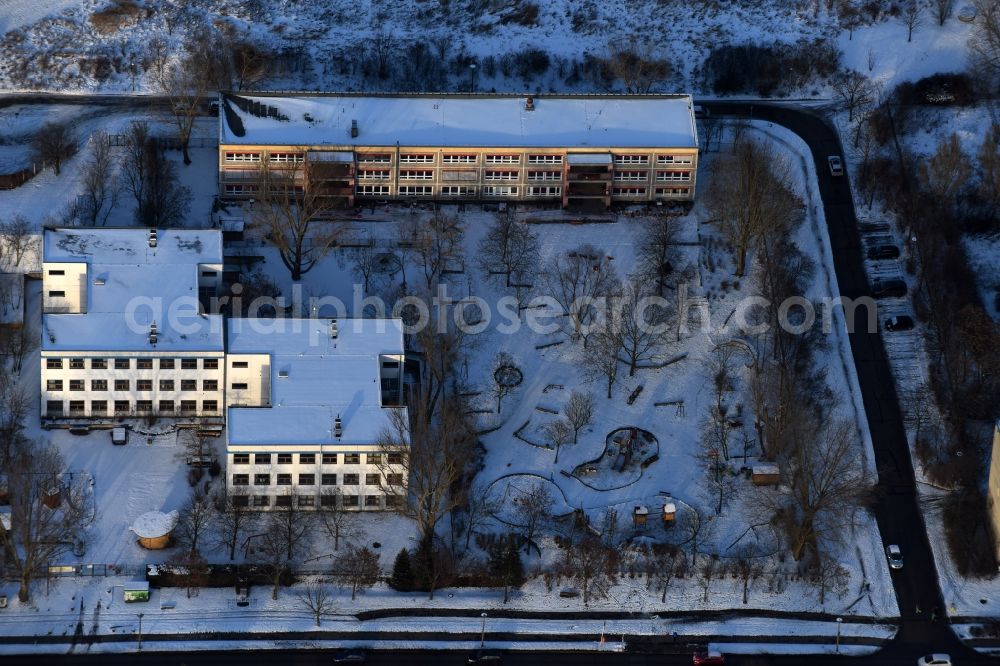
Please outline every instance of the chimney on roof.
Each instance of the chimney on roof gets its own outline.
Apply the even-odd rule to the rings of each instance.
[[[149,331],[149,344],[156,346],[158,339],[158,330],[155,321],[150,324]]]
[[[535,110],[534,101],[532,96],[526,96],[524,111],[531,111]]]
[[[157,248],[157,231],[155,228],[149,229],[148,242],[150,248]]]
[[[337,319],[332,319],[330,325],[330,337],[334,340],[338,338],[338,328]]]
[[[352,119],[350,134],[352,138],[357,138],[359,134],[358,122],[356,119]]]
[[[338,439],[342,438],[343,432],[342,421],[339,415],[334,419],[334,436]]]

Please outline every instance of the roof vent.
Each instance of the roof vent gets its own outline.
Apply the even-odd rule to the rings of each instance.
[[[98,286],[102,286],[106,284],[106,279],[102,277],[98,277],[94,279],[94,285]]]
[[[525,101],[525,105],[524,110],[527,111],[531,111],[535,110],[534,101],[532,96],[528,96]]]
[[[279,378],[288,378],[289,374],[288,370],[279,370],[278,375]]]
[[[350,133],[352,138],[358,138],[359,132],[358,123],[356,119],[352,119],[352,121]]]
[[[339,334],[338,331],[338,324],[336,319],[333,319],[330,324],[330,337],[333,339],[337,339]]]
[[[339,415],[334,419],[334,436],[339,439],[343,434],[343,430],[342,421]]]
[[[157,229],[150,229],[149,232],[148,241],[149,247],[153,248],[157,247]]]
[[[158,340],[158,330],[155,321],[150,324],[149,331],[149,343],[152,345],[156,345]]]

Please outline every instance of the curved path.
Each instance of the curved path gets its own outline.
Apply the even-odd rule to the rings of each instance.
[[[963,644],[943,621],[931,622],[931,610],[945,607],[938,583],[936,568],[922,516],[918,508],[914,472],[890,364],[879,332],[858,331],[848,333],[873,444],[879,479],[879,499],[874,511],[884,544],[898,543],[905,554],[906,564],[902,570],[891,572],[901,616],[900,630],[888,647],[880,653],[886,657],[912,657],[912,664],[921,655],[934,651],[950,653],[957,664],[984,658]],[[838,134],[828,122],[808,110],[774,103],[724,102],[705,102],[701,105],[717,116],[751,117],[776,123],[798,134],[809,146],[816,168],[841,296],[854,299],[870,294],[849,182],[846,177],[831,177],[826,161],[828,155],[843,154]]]

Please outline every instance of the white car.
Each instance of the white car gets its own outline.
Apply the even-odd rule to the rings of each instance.
[[[903,558],[900,547],[897,545],[893,544],[886,547],[887,558],[890,568],[897,570],[903,568]]]
[[[832,176],[839,177],[844,174],[843,163],[841,157],[836,155],[828,156],[828,164]]]
[[[917,663],[918,666],[953,666],[949,654],[937,653],[926,655],[920,658]]]

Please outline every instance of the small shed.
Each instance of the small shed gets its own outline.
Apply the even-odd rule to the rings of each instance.
[[[639,505],[634,507],[633,512],[633,522],[635,526],[642,526],[646,525],[649,511],[646,506]]]
[[[676,519],[676,504],[671,502],[664,504],[662,511],[662,520],[665,526],[673,526]]]
[[[112,429],[111,436],[112,443],[115,445],[123,445],[127,444],[128,436],[128,432],[126,428],[122,427],[116,427]]]
[[[62,504],[62,489],[58,482],[54,482],[47,486],[46,486],[42,493],[42,502],[48,509],[56,509]]]
[[[123,584],[123,601],[127,603],[138,602],[148,602],[150,597],[149,590],[149,583],[146,581],[132,581]]]
[[[770,486],[777,485],[780,481],[780,473],[777,465],[773,463],[758,463],[752,466],[751,475],[752,484],[759,486]]]
[[[169,544],[172,532],[178,520],[178,513],[176,510],[168,513],[157,511],[148,512],[138,517],[130,529],[137,535],[139,545],[147,549],[154,550],[163,549]]]

